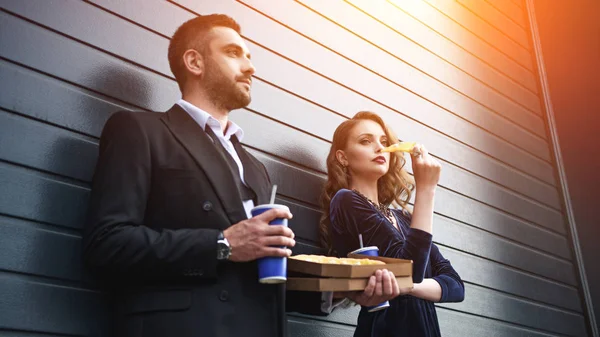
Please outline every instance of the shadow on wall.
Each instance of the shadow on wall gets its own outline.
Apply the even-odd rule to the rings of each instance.
[[[86,220],[86,214],[90,192],[89,190],[98,155],[97,142],[86,137],[76,136],[58,137],[47,154],[45,167],[57,167],[77,181],[68,180],[64,183],[50,181],[39,184],[33,188],[39,189],[30,192],[38,199],[37,205],[40,219],[46,219],[61,226],[81,232]],[[147,106],[152,91],[143,78],[139,77],[137,73],[124,68],[105,67],[101,69],[95,68],[90,71],[88,89],[113,97],[116,92],[127,104],[107,98],[105,102],[99,98],[82,94],[79,103],[72,106],[78,109],[77,114],[70,114],[81,119],[76,124],[83,123],[98,138],[106,121],[116,111],[121,110],[129,104],[137,106]],[[44,236],[38,236],[33,244],[37,248],[33,253],[48,249],[70,250],[59,253],[65,259],[54,263],[52,269],[60,268],[74,281],[81,282],[82,287],[102,290],[106,288],[100,280],[83,267],[81,240],[77,240],[72,244],[55,247],[55,243],[46,241]],[[109,329],[109,297],[105,294],[94,292],[92,301],[74,301],[81,304],[72,310],[73,319],[83,323],[76,324],[79,333],[93,336],[110,336]],[[42,248],[49,245],[53,247]]]

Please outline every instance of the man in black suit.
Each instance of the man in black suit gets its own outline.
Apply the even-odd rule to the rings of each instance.
[[[100,141],[100,152],[92,187],[88,222],[84,232],[84,256],[86,263],[115,285],[116,336],[178,336],[282,336],[285,316],[281,305],[284,286],[265,285],[258,283],[256,259],[266,256],[290,256],[291,250],[274,246],[294,247],[294,234],[288,227],[267,225],[273,218],[292,218],[288,211],[271,210],[253,218],[249,211],[254,205],[268,203],[271,184],[264,166],[241,146],[243,130],[228,119],[229,111],[248,106],[254,68],[237,23],[226,15],[210,15],[195,18],[183,24],[174,34],[169,47],[169,62],[184,97],[164,114],[153,112],[116,112],[106,123]],[[379,270],[363,293],[347,294],[360,304],[372,305],[398,295],[397,283],[390,273]],[[317,314],[322,313],[321,293],[304,293],[302,302],[293,293],[288,303],[291,310]]]

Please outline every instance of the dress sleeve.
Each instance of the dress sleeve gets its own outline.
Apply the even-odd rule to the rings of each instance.
[[[418,283],[422,282],[427,264],[432,241],[432,234],[416,229],[410,228],[403,235],[395,228],[362,197],[349,190],[342,189],[331,199],[330,210],[331,234],[334,247],[338,252],[347,252],[360,247],[359,234],[362,234],[364,246],[377,246],[379,250],[379,255],[389,257],[411,260],[413,261],[413,282]]]
[[[458,274],[451,265],[450,261],[444,258],[435,244],[433,244],[431,250],[431,255],[433,279],[440,284],[442,291],[440,302],[462,302],[464,299],[464,286],[463,282]]]

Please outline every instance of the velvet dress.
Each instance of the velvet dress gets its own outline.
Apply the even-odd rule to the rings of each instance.
[[[361,233],[364,246],[378,246],[380,256],[413,260],[413,283],[420,283],[425,278],[432,278],[440,284],[442,291],[441,302],[461,302],[464,297],[464,284],[448,260],[443,257],[436,245],[432,243],[432,234],[410,227],[411,217],[409,212],[395,209],[391,210],[400,230],[393,226],[391,222],[363,196],[347,189],[340,189],[332,199],[330,205],[331,238],[334,249],[340,257],[344,257],[351,251],[360,248],[359,235]],[[407,295],[403,295],[390,300],[390,307],[370,314],[364,306],[360,312],[355,337],[384,337],[414,336],[418,337],[441,336],[435,307],[433,302]]]

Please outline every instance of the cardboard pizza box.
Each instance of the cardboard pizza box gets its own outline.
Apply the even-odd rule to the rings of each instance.
[[[288,277],[286,284],[286,289],[290,290],[322,292],[323,291],[360,291],[364,290],[368,282],[368,278],[308,278]],[[412,277],[408,276],[401,277],[396,277],[396,279],[400,288],[412,288],[413,286]]]
[[[411,260],[407,260],[391,258],[360,255],[350,253],[349,257],[358,259],[367,258],[384,262],[384,265],[352,265],[330,264],[298,260],[293,258],[288,258],[287,265],[288,272],[289,271],[322,277],[349,279],[368,279],[377,269],[386,269],[392,272],[397,277],[412,277],[413,264]]]

